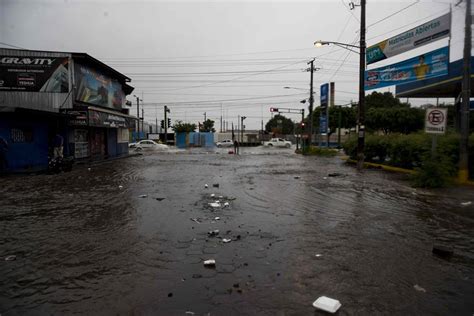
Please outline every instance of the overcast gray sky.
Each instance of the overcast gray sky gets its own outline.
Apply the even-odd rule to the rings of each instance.
[[[100,0],[94,1],[56,0],[42,1],[0,0],[0,42],[29,49],[85,52],[101,60],[132,78],[131,85],[135,87],[135,93],[144,99],[146,121],[162,120],[164,103],[170,107],[172,120],[180,119],[196,123],[203,120],[205,111],[208,118],[214,119],[218,129],[221,112],[226,121],[237,123],[237,115],[245,115],[247,128],[258,129],[262,119],[266,122],[270,116],[269,107],[301,108],[299,101],[309,97],[309,73],[305,71],[309,60],[316,56],[315,67],[321,68],[314,74],[314,87],[317,92],[322,83],[332,81],[336,82],[336,105],[357,101],[358,77],[358,55],[337,47],[314,48],[313,42],[320,39],[358,44],[360,9],[349,10],[349,0],[301,1],[125,1]],[[371,45],[448,12],[452,6],[453,18],[451,60],[462,58],[462,28],[464,4],[455,8],[455,0],[383,1],[367,0],[367,43]],[[447,39],[391,59],[387,64],[418,55],[423,52],[447,45]],[[393,86],[380,91],[395,91]],[[430,100],[417,100],[416,105]],[[284,89],[285,85],[298,89]],[[315,106],[320,103],[317,94]],[[384,65],[382,61],[373,67]]]

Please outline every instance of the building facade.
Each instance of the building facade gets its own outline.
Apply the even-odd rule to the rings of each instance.
[[[76,160],[98,160],[128,154],[129,132],[135,128],[136,118],[129,115],[125,97],[133,91],[129,78],[94,58],[84,53],[51,52],[0,48],[0,135],[8,144],[6,154],[6,172],[35,171],[47,168],[49,159],[52,155],[53,143],[59,134],[63,140],[64,157],[72,157]]]

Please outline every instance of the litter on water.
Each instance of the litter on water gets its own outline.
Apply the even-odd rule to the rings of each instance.
[[[414,289],[420,292],[422,292],[426,293],[426,290],[422,287],[416,284],[414,285]]]
[[[233,240],[226,238],[224,238],[222,239],[223,243],[228,243],[232,241]]]
[[[213,198],[215,197],[215,194],[211,194],[210,197]]]
[[[321,257],[323,255],[319,254],[316,254],[315,257]]]
[[[204,187],[207,188],[208,188],[208,184],[205,184]]]
[[[468,202],[462,202],[461,205],[466,206],[468,206],[472,204],[472,202],[470,201],[466,201]]]
[[[312,303],[314,307],[330,313],[334,313],[342,306],[340,302],[339,301],[325,296],[322,296]]]
[[[212,237],[213,236],[217,236],[219,234],[219,230],[212,230],[214,231],[210,231],[209,230],[208,235]]]
[[[224,205],[224,207],[228,207],[230,204],[227,202],[225,202]]]
[[[216,261],[213,259],[208,259],[210,260],[205,260],[204,262],[204,266],[209,267],[214,267],[216,265]]]
[[[328,179],[326,178],[328,177],[323,177],[324,180]]]
[[[14,255],[8,255],[10,256],[6,256],[4,260],[7,261],[12,261],[16,260],[16,256]]]
[[[140,198],[145,198],[148,196],[145,194],[143,194],[138,197]]]
[[[220,220],[220,217],[215,217],[214,220]]]
[[[190,218],[191,220],[197,223],[202,223],[198,220],[200,219],[194,218]]]
[[[216,202],[209,203],[209,207],[210,206],[214,208],[220,208],[221,206],[221,204],[220,203],[216,201]]]
[[[119,185],[118,188],[121,189],[124,187],[121,185]]]
[[[217,183],[218,184],[213,184],[213,187],[218,188],[219,188],[219,184]]]

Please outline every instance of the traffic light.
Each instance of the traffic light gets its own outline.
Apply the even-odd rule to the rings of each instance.
[[[164,120],[161,120],[161,128],[164,129]]]
[[[171,125],[171,120],[172,119],[168,118],[168,127],[172,126]]]
[[[305,131],[305,122],[301,122],[301,127],[302,131]]]
[[[271,107],[270,110],[270,112],[279,112],[278,109],[279,108],[275,108]]]

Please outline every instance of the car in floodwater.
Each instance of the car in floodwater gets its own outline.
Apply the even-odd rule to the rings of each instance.
[[[162,144],[160,144],[152,140],[142,140],[140,141],[135,143],[131,143],[129,144],[129,148],[136,150],[134,151],[151,150],[162,150],[170,148],[166,145]]]
[[[234,143],[231,139],[227,139],[216,143],[216,145],[218,148],[225,147],[231,147],[235,144]]]
[[[263,142],[263,146],[270,147],[279,147],[290,148],[292,144],[291,143],[290,141],[285,140],[281,138],[271,138],[269,141],[265,142]]]

